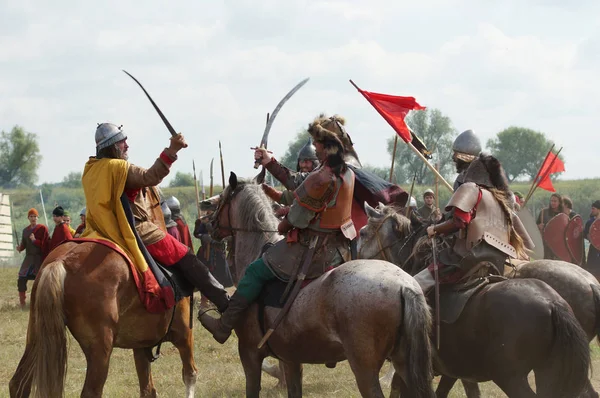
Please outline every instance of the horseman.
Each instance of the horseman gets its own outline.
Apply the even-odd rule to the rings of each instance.
[[[301,262],[310,261],[310,267],[305,272],[308,279],[317,278],[325,272],[341,264],[349,259],[350,241],[356,237],[351,215],[355,176],[345,162],[345,136],[338,130],[329,130],[321,124],[322,120],[318,118],[308,127],[308,133],[312,136],[321,167],[311,173],[294,192],[294,199],[289,212],[278,225],[278,232],[286,237],[268,248],[262,257],[250,264],[238,284],[237,290],[232,297],[228,308],[218,320],[206,314],[200,315],[200,321],[219,343],[224,343],[228,338],[250,304],[255,301],[266,283],[277,278],[286,282],[294,281]],[[313,248],[309,250],[309,243]]]
[[[39,215],[35,208],[31,208],[28,213],[29,226],[23,229],[21,241],[16,249],[19,253],[25,250],[26,254],[19,271],[17,284],[19,295],[20,306],[24,310],[26,303],[27,281],[34,280],[47,252],[49,240],[48,228],[45,225],[37,223]]]
[[[445,210],[451,213],[451,219],[439,224],[430,225],[427,229],[428,236],[443,235],[449,244],[449,248],[442,251],[438,259],[440,263],[440,283],[456,283],[471,276],[483,274],[503,274],[504,262],[508,259],[523,256],[523,241],[513,226],[512,208],[510,206],[508,185],[504,171],[499,161],[492,156],[481,155],[472,161],[463,175],[462,183],[450,199]],[[415,277],[425,293],[435,284],[432,264],[419,273]]]
[[[364,208],[364,201],[368,202],[372,206],[377,206],[379,202],[386,204],[395,203],[403,207],[408,204],[408,193],[398,186],[393,184],[362,168],[358,155],[355,150],[353,142],[345,127],[345,119],[338,115],[327,117],[321,113],[312,124],[317,124],[323,128],[337,134],[344,148],[343,158],[345,163],[355,174],[356,182],[353,194],[354,199],[352,203],[352,219],[357,232],[367,224],[367,217]],[[308,175],[308,173],[294,172],[284,167],[265,149],[259,148],[255,152],[255,160],[261,159],[263,166],[290,191],[294,191]],[[284,194],[264,184],[263,188],[269,197],[279,202]]]
[[[442,218],[440,210],[434,205],[435,199],[435,195],[432,189],[427,189],[423,194],[424,205],[417,210],[419,217],[425,222],[438,222]]]
[[[178,229],[177,227],[177,223],[172,219],[172,215],[171,211],[166,202],[161,202],[161,208],[163,215],[164,222],[167,233],[172,236],[178,241],[183,243]]]
[[[171,216],[173,220],[177,225],[178,232],[181,238],[181,242],[187,246],[194,252],[193,244],[191,236],[189,230],[188,226],[181,212],[181,207],[180,202],[175,196],[171,196],[165,200],[171,212]]]
[[[171,166],[177,159],[178,151],[188,146],[181,134],[171,137],[169,147],[164,149],[151,167],[146,169],[134,165],[128,162],[128,149],[127,138],[121,127],[108,123],[98,124],[95,135],[96,147],[96,157],[90,157],[85,166],[82,180],[87,206],[87,225],[83,237],[98,237],[111,240],[121,245],[133,255],[132,261],[148,263],[139,249],[135,240],[139,238],[151,256],[165,266],[179,269],[187,280],[214,303],[220,311],[224,311],[228,304],[228,295],[221,285],[214,279],[208,270],[186,246],[165,232],[158,191],[156,187],[168,174]],[[136,238],[126,217],[125,208],[130,209],[134,219]]]
[[[464,176],[471,162],[474,161],[481,152],[482,148],[481,143],[479,139],[472,130],[469,129],[458,135],[453,144],[453,154],[452,158],[455,164],[457,173],[459,173],[454,183],[454,190],[455,192],[464,181]]]

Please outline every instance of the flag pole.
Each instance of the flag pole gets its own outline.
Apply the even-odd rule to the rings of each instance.
[[[410,206],[410,202],[412,198],[414,188],[416,177],[417,171],[415,170],[413,177],[410,191],[408,201],[408,206],[406,206],[406,210],[405,215],[408,219],[409,216],[411,207]]]
[[[42,191],[40,188],[39,193],[40,191],[40,197],[43,211],[46,223],[46,227],[47,225],[49,228],[47,216],[45,208],[44,200],[43,198]]]
[[[535,184],[537,179],[540,175],[541,170],[546,160],[551,153],[555,145],[553,143],[550,149],[547,153],[536,174],[533,180],[529,190],[525,198],[525,202],[524,203],[529,199],[531,194],[534,189]]]
[[[417,150],[411,142],[406,142],[407,145],[424,161],[427,166],[444,184],[450,191],[450,192],[454,192],[453,188],[429,162],[422,153]],[[350,82],[363,96],[373,107],[387,122],[387,120],[384,115],[380,112],[378,108],[374,106],[372,102],[350,78]],[[397,136],[398,134],[397,130],[396,132]]]
[[[543,176],[539,180],[531,192],[530,196],[525,201],[523,206],[526,206],[527,202],[533,195],[535,191],[538,187],[540,182],[547,178],[551,173],[550,172],[551,169],[563,148],[561,147],[556,154],[554,158],[551,162]]]
[[[393,150],[391,165],[390,171],[389,182],[391,183],[392,181],[394,169],[394,165],[395,161],[397,147],[398,141],[398,134],[395,135]]]

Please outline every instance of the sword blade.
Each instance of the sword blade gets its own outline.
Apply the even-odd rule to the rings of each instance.
[[[140,87],[142,89],[160,117],[172,136],[176,136],[177,134],[175,130],[164,115],[160,109],[140,82],[133,76],[129,73],[127,71],[123,70],[124,74],[125,73],[133,79]]]

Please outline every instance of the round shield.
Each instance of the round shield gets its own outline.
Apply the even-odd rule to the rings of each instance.
[[[529,235],[533,242],[535,246],[531,255],[532,259],[544,259],[544,248],[542,236],[540,232],[533,216],[528,209],[524,207],[520,209],[517,213],[518,216]]]
[[[597,218],[592,224],[589,231],[588,236],[591,245],[592,245],[598,250],[600,250],[600,218]]]
[[[560,213],[549,220],[543,231],[543,237],[546,244],[554,254],[562,261],[571,262],[571,255],[567,247],[565,239],[565,234],[566,228],[570,220],[568,216],[564,213]]]
[[[572,258],[571,262],[576,263],[574,264],[582,265],[584,254],[584,248],[583,233],[584,225],[583,220],[581,216],[577,215],[570,220],[566,227],[565,232],[565,242],[568,250]]]

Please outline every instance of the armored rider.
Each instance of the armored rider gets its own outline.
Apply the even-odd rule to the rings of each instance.
[[[161,203],[161,208],[163,215],[166,231],[169,235],[173,236],[176,240],[183,243],[176,223],[172,218],[172,213],[166,202]]]
[[[516,258],[523,255],[523,241],[514,229],[512,212],[509,196],[508,183],[503,169],[499,161],[492,156],[481,155],[472,161],[463,175],[463,181],[450,199],[445,210],[451,213],[451,219],[439,224],[432,225],[427,228],[428,236],[442,235],[449,240],[450,247],[441,251],[438,261],[439,267],[440,283],[456,283],[474,275],[496,274],[502,275],[505,261],[509,258]],[[414,276],[425,293],[435,284],[432,264]]]
[[[163,216],[160,206],[160,198],[156,186],[168,175],[171,166],[177,159],[177,152],[188,145],[181,134],[171,137],[169,147],[164,149],[151,167],[147,169],[128,163],[128,150],[127,137],[120,126],[109,123],[98,124],[95,135],[96,147],[96,157],[90,157],[84,169],[82,180],[87,206],[87,224],[83,237],[95,234],[111,239],[110,233],[122,234],[124,240],[133,233],[127,221],[123,224],[119,218],[119,208],[111,208],[112,214],[107,214],[117,226],[106,225],[106,217],[99,218],[93,212],[103,210],[97,206],[98,197],[94,196],[102,193],[96,189],[109,190],[117,201],[125,194],[135,222],[135,231],[151,256],[165,266],[179,269],[183,276],[222,311],[226,309],[229,298],[226,291],[214,278],[204,264],[200,262],[189,248],[165,232]]]
[[[248,306],[257,299],[265,283],[276,278],[288,282],[295,279],[295,273],[306,252],[310,257],[309,242],[316,244],[310,265],[306,273],[308,279],[317,278],[328,270],[341,264],[349,259],[350,241],[355,238],[355,230],[352,222],[351,213],[355,176],[344,161],[345,150],[343,132],[326,129],[317,118],[308,128],[308,132],[312,136],[318,157],[322,165],[310,174],[294,192],[294,200],[287,215],[278,226],[279,233],[287,236],[265,251],[263,256],[248,266],[244,275],[239,282],[237,290],[232,297],[228,308],[219,319],[211,317],[207,312],[200,316],[200,321],[219,343],[223,343],[227,340]],[[269,157],[262,162],[270,162]]]
[[[477,158],[481,152],[482,148],[480,140],[474,132],[469,129],[458,135],[453,144],[453,154],[452,158],[455,164],[457,173],[459,173],[454,183],[454,190],[455,192],[464,181],[464,175],[471,162]]]
[[[171,196],[165,200],[171,212],[171,216],[173,220],[177,225],[177,229],[181,238],[181,242],[187,246],[194,252],[193,244],[189,229],[186,221],[181,212],[181,207],[180,202],[175,196]]]

